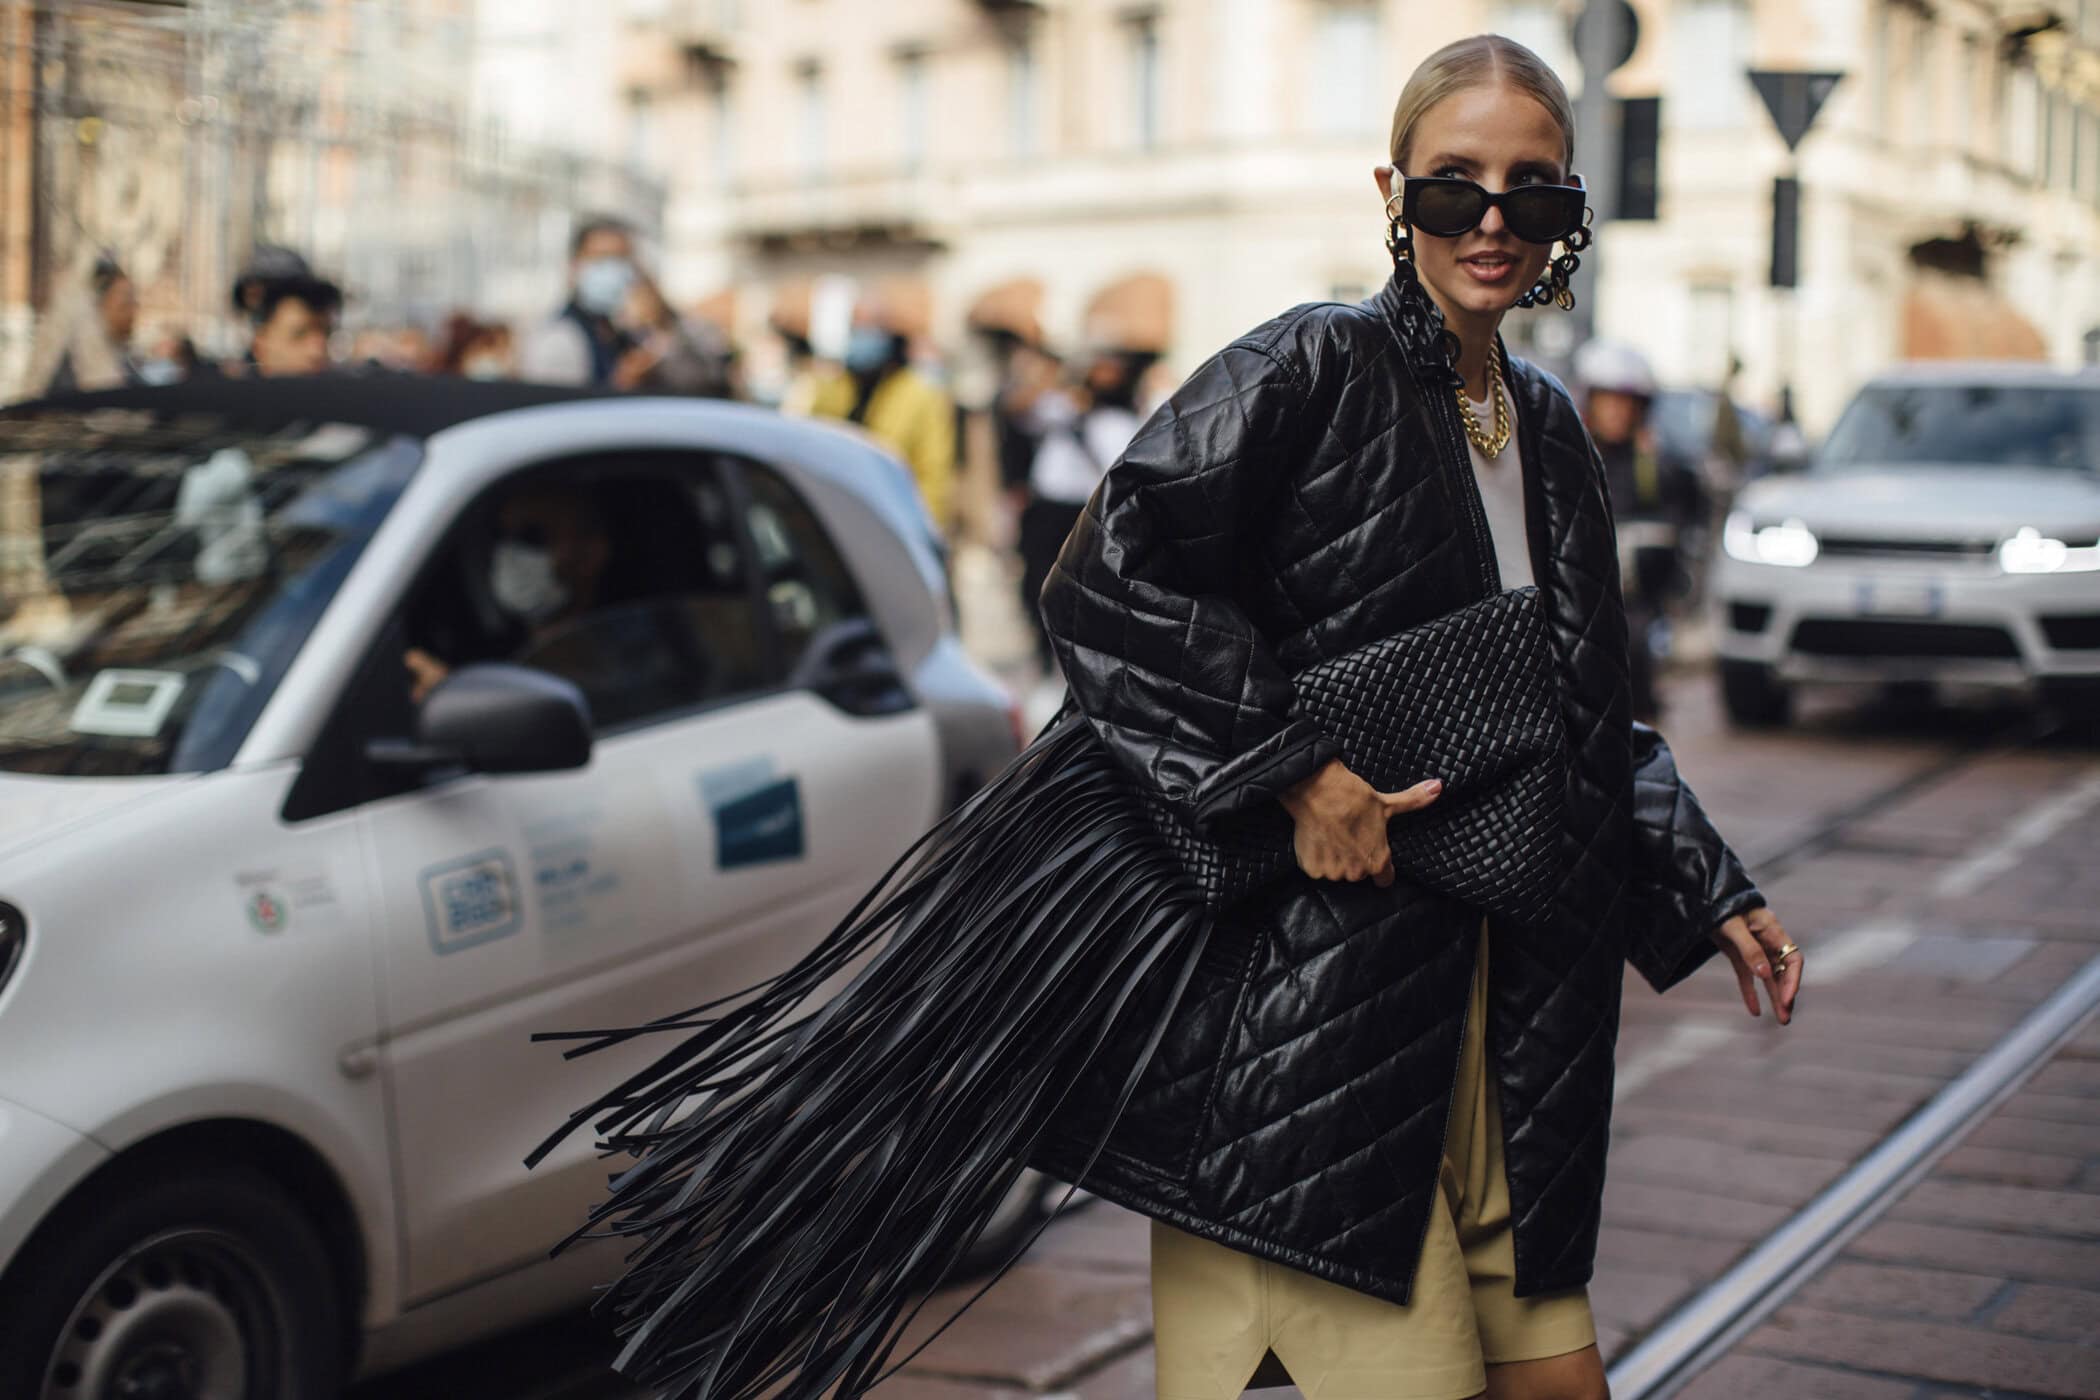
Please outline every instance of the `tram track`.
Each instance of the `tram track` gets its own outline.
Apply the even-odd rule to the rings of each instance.
[[[1717,1279],[1686,1300],[1609,1368],[1608,1381],[1613,1400],[1667,1400],[1715,1362],[1812,1278],[1852,1240],[1882,1216],[1945,1155],[2012,1095],[2100,1012],[2100,955],[2096,955],[1995,1045],[1874,1148]]]
[[[1891,1209],[1913,1185],[2038,1071],[2100,1011],[2100,955],[2095,955],[1970,1065],[1724,1273],[1686,1298],[1610,1366],[1607,1377],[1614,1400],[1667,1400],[1715,1363],[1813,1277],[1853,1239]],[[1748,861],[1762,880],[1771,880],[1842,845],[1846,832],[1972,766],[2035,746],[2054,735],[2061,721],[2039,716],[2017,721],[1880,786]],[[1968,895],[2054,834],[2100,807],[2100,766],[2088,766],[2079,777],[1993,839],[1954,859],[1921,889],[1917,902]],[[1870,936],[1877,930],[1864,925],[1850,933]]]

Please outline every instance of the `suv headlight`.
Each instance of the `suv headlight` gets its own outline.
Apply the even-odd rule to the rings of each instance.
[[[2089,546],[2072,546],[2062,539],[2042,536],[2033,526],[2023,526],[2011,537],[2001,541],[1997,553],[2000,568],[2007,573],[2044,573],[2100,571],[2100,540]]]
[[[18,910],[10,905],[0,902],[0,989],[4,989],[19,963],[26,944],[26,922]]]
[[[1789,518],[1779,524],[1755,528],[1749,510],[1733,510],[1724,521],[1723,547],[1730,556],[1749,562],[1796,567],[1808,565],[1817,557],[1819,546],[1815,535],[1799,518]]]

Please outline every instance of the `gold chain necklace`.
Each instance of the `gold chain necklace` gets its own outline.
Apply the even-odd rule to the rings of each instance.
[[[1491,342],[1489,352],[1489,396],[1495,404],[1495,429],[1491,438],[1481,426],[1462,382],[1454,389],[1466,435],[1485,459],[1494,460],[1508,443],[1511,433],[1509,409],[1503,381],[1499,348]]]

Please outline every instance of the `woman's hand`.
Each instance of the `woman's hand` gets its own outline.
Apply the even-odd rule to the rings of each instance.
[[[1802,975],[1803,955],[1798,949],[1788,955],[1780,973],[1775,978],[1773,970],[1778,952],[1790,941],[1778,918],[1769,907],[1758,907],[1727,919],[1712,932],[1712,937],[1733,963],[1741,992],[1751,1015],[1761,1015],[1756,987],[1762,981],[1781,1025],[1789,1024]]]
[[[1380,792],[1336,758],[1312,776],[1283,793],[1281,800],[1295,822],[1294,847],[1299,868],[1314,878],[1355,881],[1369,876],[1380,888],[1391,886],[1395,877],[1386,825],[1392,816],[1426,807],[1441,793],[1441,780],[1428,779],[1396,793]]]

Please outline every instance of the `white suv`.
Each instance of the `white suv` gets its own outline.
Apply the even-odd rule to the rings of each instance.
[[[1920,363],[1879,375],[1861,389],[1804,472],[1757,479],[1742,490],[1727,521],[1710,594],[1725,703],[1735,722],[1752,725],[1784,722],[1797,683],[1902,682],[1980,686],[2068,696],[2077,712],[2100,702],[2100,372],[2060,372],[2032,364]]]

